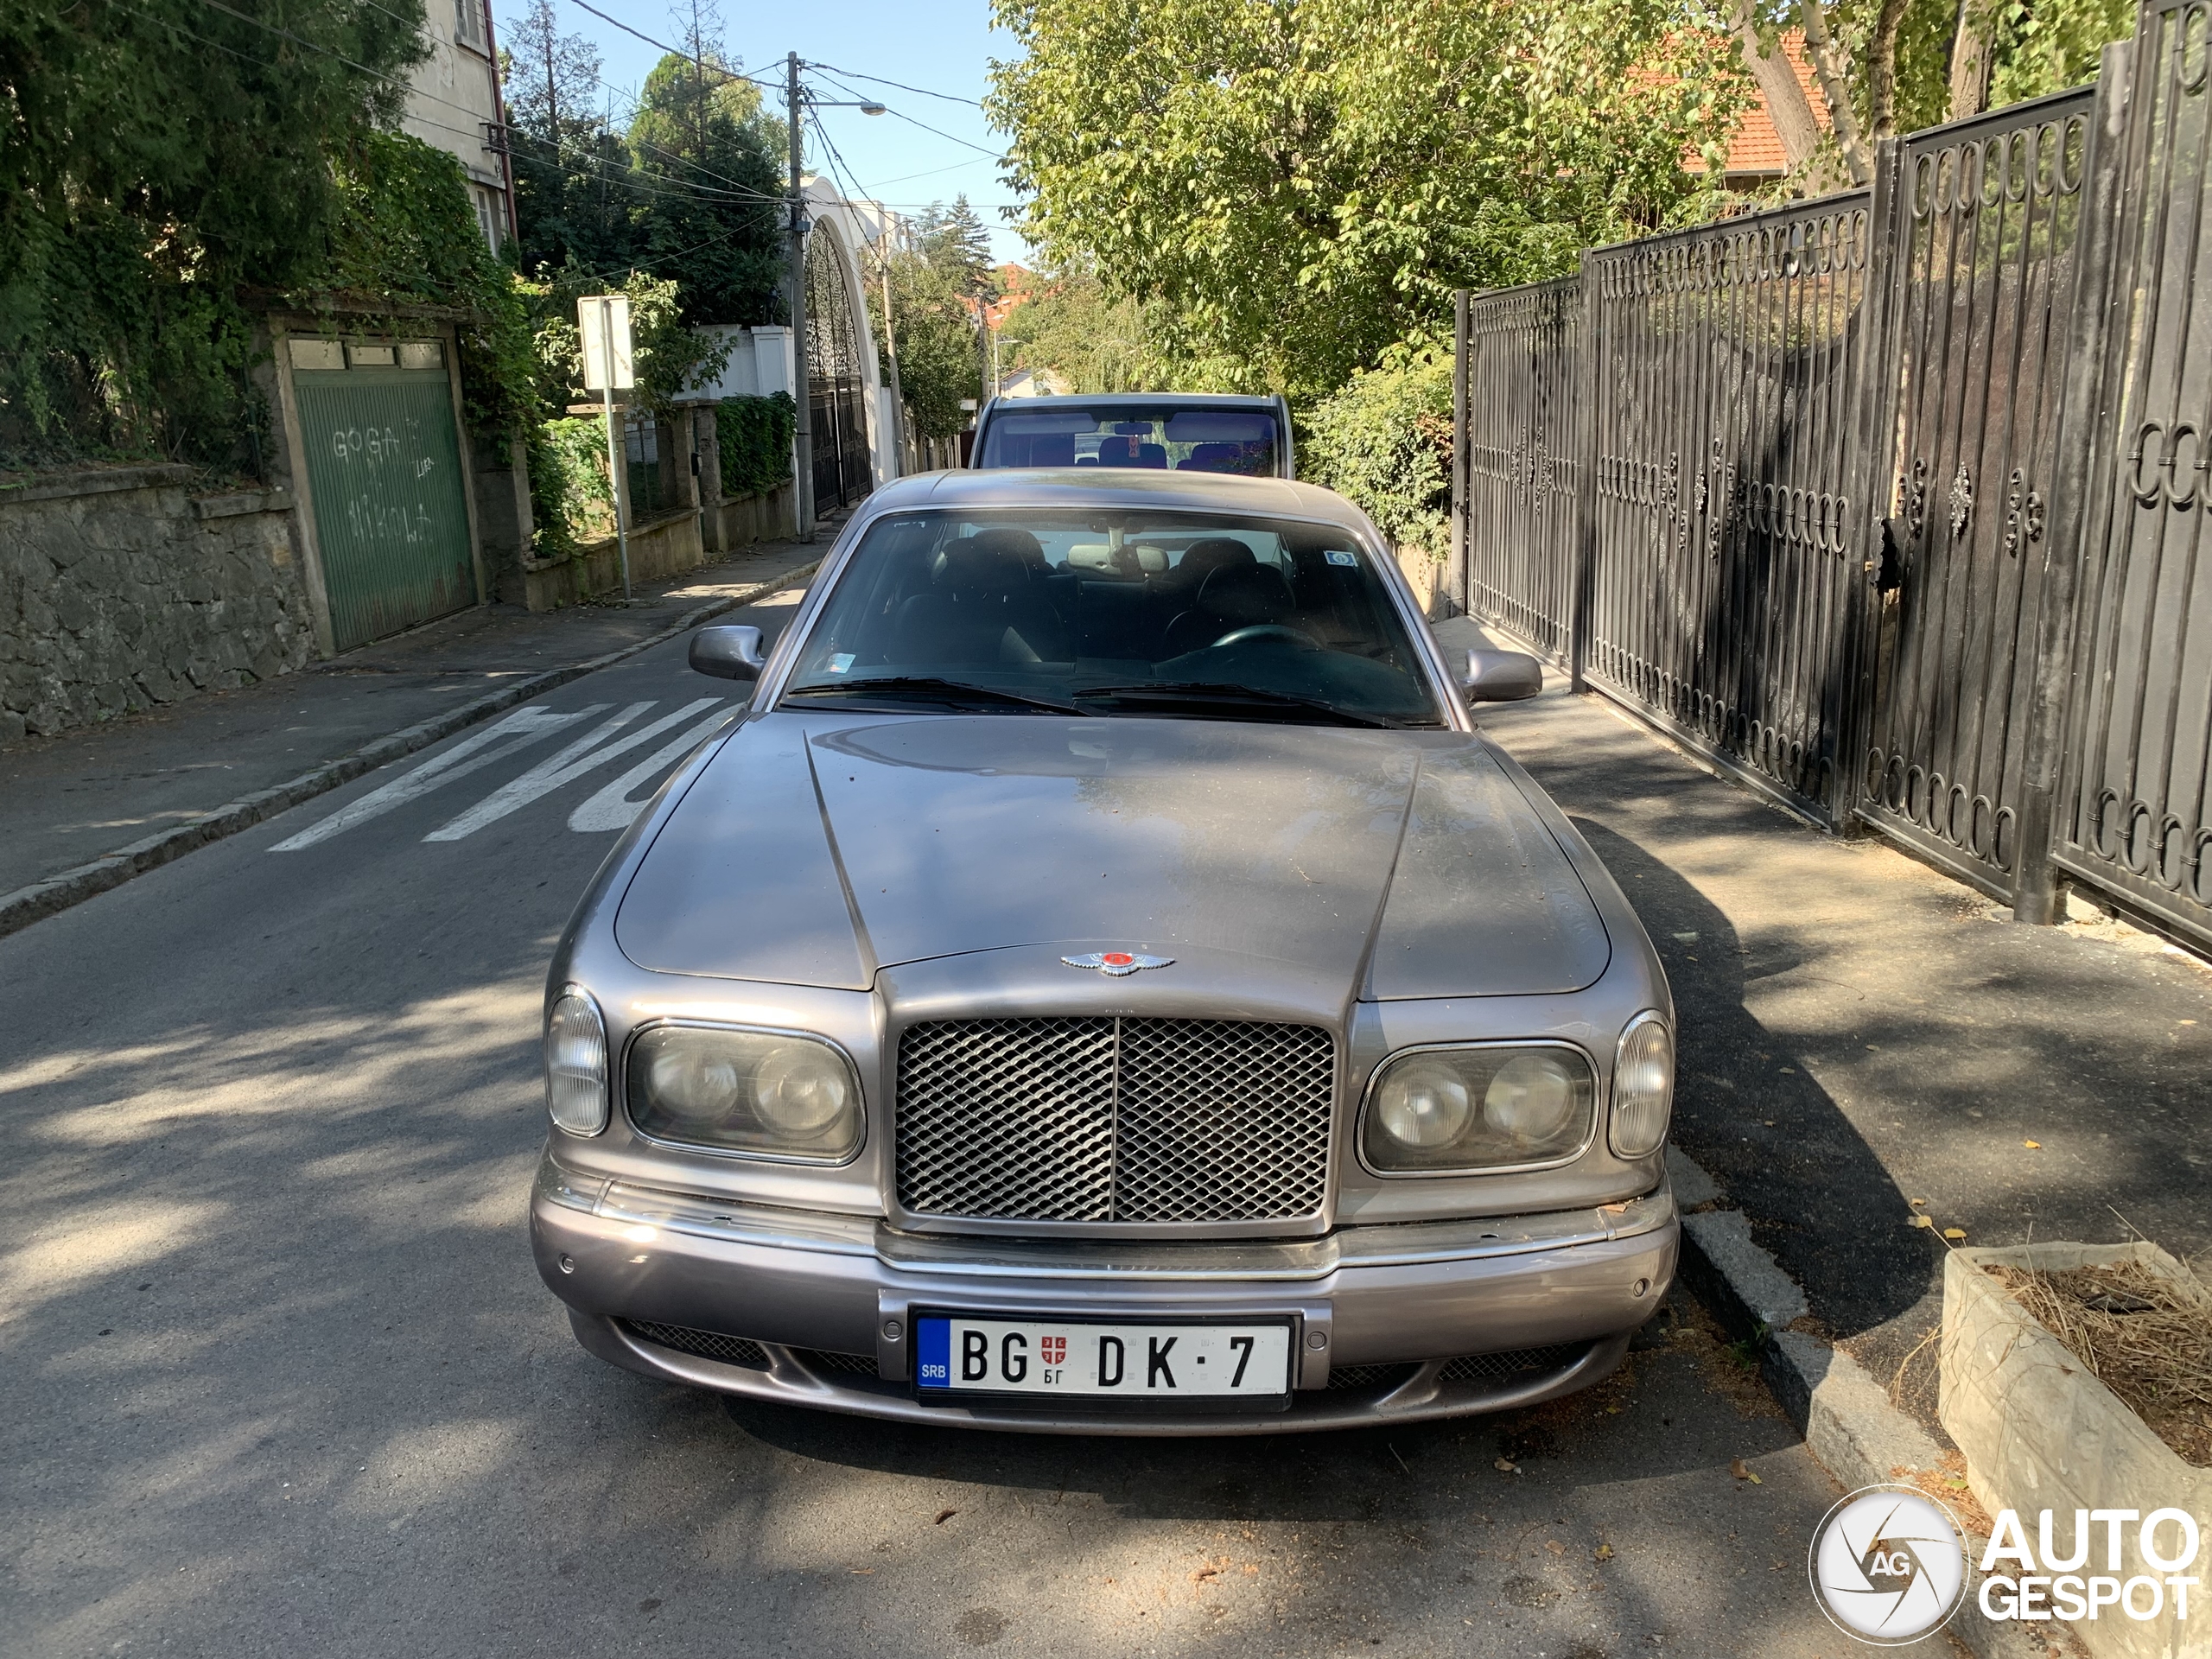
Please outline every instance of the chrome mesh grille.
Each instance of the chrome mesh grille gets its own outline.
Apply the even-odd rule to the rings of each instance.
[[[1105,1223],[1232,1223],[1294,1219],[1318,1215],[1325,1196],[1334,1071],[1334,1039],[1325,1028],[1300,1025],[1161,1019],[1035,1018],[930,1022],[910,1027],[900,1039],[896,1139],[899,1202],[912,1214],[991,1219]]]

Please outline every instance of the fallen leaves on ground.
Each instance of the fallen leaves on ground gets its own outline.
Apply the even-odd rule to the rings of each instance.
[[[1738,1457],[1732,1461],[1729,1469],[1730,1475],[1740,1481],[1746,1481],[1756,1485],[1764,1484],[1762,1478],[1742,1458]]]

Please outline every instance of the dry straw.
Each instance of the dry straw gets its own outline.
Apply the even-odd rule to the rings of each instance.
[[[2191,1274],[2173,1275],[2137,1261],[2052,1272],[1994,1266],[1986,1268],[2036,1320],[2069,1349],[2185,1462],[2212,1468],[2212,1294]]]

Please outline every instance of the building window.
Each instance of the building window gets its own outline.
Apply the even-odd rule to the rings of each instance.
[[[481,53],[486,51],[487,35],[484,10],[485,0],[454,0],[455,10],[454,37],[456,41]]]
[[[499,198],[491,191],[477,188],[471,191],[480,229],[490,249],[496,253],[501,245],[500,230],[503,218]]]

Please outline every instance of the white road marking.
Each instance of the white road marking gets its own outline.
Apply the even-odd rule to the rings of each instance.
[[[633,703],[454,819],[423,837],[425,842],[454,842],[516,810],[620,754],[625,753],[675,726],[721,703],[721,698],[698,699],[620,738],[613,735],[655,704],[650,700]]]
[[[649,802],[650,798],[631,800],[632,792],[682,759],[728,720],[734,710],[721,710],[712,715],[596,792],[571,813],[567,822],[569,830],[586,833],[626,830]]]
[[[362,797],[324,819],[271,847],[270,852],[298,851],[399,806],[453,780],[505,758],[531,743],[601,712],[610,704],[594,704],[576,711],[557,713],[540,706],[526,706],[465,739],[397,779]]]

